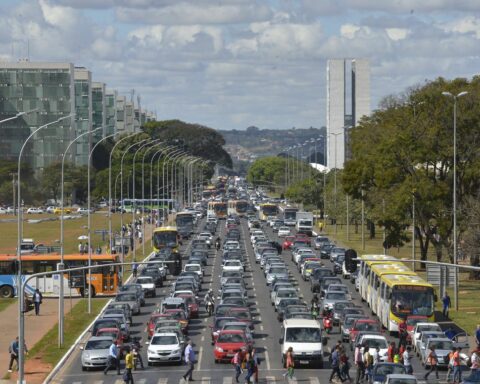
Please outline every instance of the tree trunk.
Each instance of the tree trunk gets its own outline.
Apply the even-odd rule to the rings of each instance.
[[[424,261],[427,259],[428,250],[429,244],[429,237],[427,236],[422,236],[421,233],[420,229],[417,227],[416,228],[416,232],[420,247],[421,255],[421,260]]]

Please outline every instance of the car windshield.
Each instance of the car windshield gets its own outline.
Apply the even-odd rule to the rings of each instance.
[[[380,364],[376,367],[375,372],[375,374],[385,376],[391,374],[405,374],[407,370],[403,366],[395,364]]]
[[[112,337],[112,339],[118,338],[117,337],[117,332],[113,331],[98,331],[96,336],[101,336]]]
[[[245,340],[242,334],[232,334],[226,333],[228,334],[220,334],[217,340],[217,342],[222,343],[245,343]]]
[[[297,297],[297,293],[296,290],[279,290],[277,294],[277,297],[282,298],[288,298]]]
[[[433,347],[437,350],[451,350],[453,343],[450,341],[441,341],[434,340],[429,343],[429,347]]]
[[[137,299],[135,294],[117,294],[116,299],[116,301],[136,301],[136,299]]]
[[[201,267],[197,265],[192,265],[194,266],[187,266],[185,267],[185,271],[197,271],[201,269]]]
[[[346,318],[346,319],[344,323],[344,325],[348,327],[349,326],[353,325],[353,323],[359,318],[355,317],[350,317]]]
[[[310,343],[320,343],[321,341],[320,332],[320,328],[304,328],[306,327],[298,328],[293,328],[289,327],[286,331],[286,335],[285,340],[287,342]]]
[[[375,338],[364,338],[362,342],[362,344],[368,346],[370,349],[378,347],[381,349],[386,349],[387,347],[387,343],[385,339]]]
[[[169,345],[178,344],[178,341],[177,336],[173,335],[170,335],[166,336],[154,336],[151,341],[150,344],[153,345]]]
[[[119,289],[121,292],[136,291],[137,289],[137,287],[132,285],[124,285],[119,288]]]
[[[356,329],[359,331],[378,332],[380,332],[380,327],[378,323],[365,322],[361,322],[356,325]]]
[[[245,331],[247,327],[247,324],[226,324],[223,329],[224,330],[238,330]]]
[[[150,277],[141,277],[137,278],[137,283],[142,284],[146,284],[153,283],[153,279]]]
[[[345,293],[341,292],[328,292],[326,295],[326,300],[344,300],[347,298]]]
[[[348,293],[348,288],[346,286],[334,285],[330,285],[328,289],[329,292],[339,292]]]
[[[270,269],[270,273],[275,274],[275,273],[282,274],[282,273],[285,274],[287,273],[286,269],[282,267],[273,267]]]
[[[109,349],[109,348],[112,343],[112,341],[110,340],[89,340],[86,345],[85,348],[85,350],[96,350]]]

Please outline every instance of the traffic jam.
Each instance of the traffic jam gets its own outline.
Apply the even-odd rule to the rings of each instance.
[[[397,384],[413,384],[438,377],[438,367],[442,375],[450,374],[453,353],[458,350],[458,363],[465,378],[469,375],[468,348],[468,335],[448,331],[434,321],[433,312],[436,298],[432,287],[397,259],[383,255],[357,255],[355,251],[340,247],[324,235],[315,233],[313,214],[268,198],[263,192],[225,178],[225,192],[220,197],[213,195],[181,213],[183,223],[190,216],[192,225],[188,231],[172,226],[159,231],[149,263],[138,267],[129,283],[124,284],[93,326],[88,340],[82,346],[81,359],[82,371],[108,371],[122,368],[126,350],[133,350],[136,379],[149,370],[180,380],[186,368],[180,367],[174,371],[169,367],[185,364],[185,349],[193,338],[198,371],[213,369],[234,380],[269,382],[312,378],[311,382],[346,381]],[[110,362],[112,339],[118,348],[118,367]],[[148,320],[139,326],[137,318]]]

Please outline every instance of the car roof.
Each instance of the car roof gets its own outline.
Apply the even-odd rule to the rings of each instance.
[[[162,333],[155,333],[153,336],[153,337],[158,336],[177,336],[177,333],[173,332],[166,332]]]
[[[103,340],[101,341],[106,340],[112,342],[112,338],[109,336],[93,336],[89,338],[87,342],[90,341],[98,341]]]
[[[317,320],[309,319],[286,319],[288,320],[284,320],[283,325],[285,328],[288,327],[297,327],[320,328],[320,324]]]

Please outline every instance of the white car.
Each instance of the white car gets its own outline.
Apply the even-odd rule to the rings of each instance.
[[[386,362],[388,357],[387,354],[388,346],[388,342],[385,336],[373,334],[364,334],[360,339],[358,343],[364,346],[368,346],[370,351],[374,351],[378,345],[379,348],[380,362]],[[363,356],[363,346],[361,350]]]
[[[212,243],[213,237],[210,232],[203,232],[198,235],[198,239],[205,240],[205,241],[209,247]]]
[[[6,214],[7,213],[6,209],[5,209],[1,207],[0,208],[0,214]]]
[[[149,366],[155,363],[170,363],[168,362],[182,363],[183,345],[180,341],[176,333],[171,333],[158,333],[154,334],[149,344],[147,351],[147,361]]]
[[[56,207],[52,206],[48,206],[46,209],[46,213],[51,214],[53,214]]]
[[[283,226],[279,228],[278,233],[278,237],[282,237],[289,236],[290,234],[290,228],[285,226]]]
[[[87,208],[83,208],[81,207],[77,209],[76,213],[81,214],[88,214],[88,210]]]
[[[199,264],[186,264],[184,267],[184,272],[195,272],[199,277],[201,280],[203,277],[203,273],[204,273],[201,265]]]
[[[152,277],[148,276],[138,276],[136,280],[136,284],[140,284],[145,297],[149,296],[152,297],[156,297],[156,290],[155,283]]]
[[[241,261],[239,260],[225,260],[222,266],[222,270],[237,271],[244,273],[244,267]]]
[[[28,208],[26,213],[29,214],[42,214],[44,213],[43,209],[39,208],[31,207],[32,208]]]
[[[387,375],[385,380],[384,383],[387,384],[417,384],[418,382],[416,376],[412,375],[404,374],[391,374]]]

